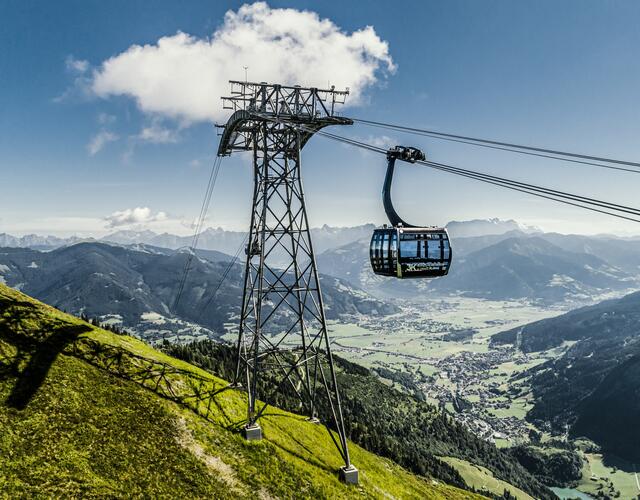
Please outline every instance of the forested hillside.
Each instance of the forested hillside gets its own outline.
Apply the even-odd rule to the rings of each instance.
[[[431,475],[452,484],[463,485],[462,479],[456,470],[438,457],[451,457],[463,459],[489,469],[499,478],[516,486],[536,498],[553,498],[552,494],[509,455],[499,450],[493,445],[476,437],[451,418],[431,405],[388,387],[367,369],[339,358],[335,358],[338,364],[338,378],[343,406],[343,412],[349,438],[369,450],[389,458],[419,474]],[[230,346],[209,341],[203,341],[185,345],[166,345],[167,352],[204,368],[224,378],[232,378],[235,370],[234,353]],[[282,393],[276,401],[279,406],[293,409],[299,407],[294,393]]]

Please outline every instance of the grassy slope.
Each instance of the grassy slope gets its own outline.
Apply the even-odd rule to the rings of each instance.
[[[456,468],[460,473],[468,485],[473,487],[478,491],[483,491],[498,495],[502,495],[505,490],[509,491],[513,496],[520,500],[533,500],[533,497],[527,494],[523,491],[501,480],[496,478],[492,472],[484,467],[473,464],[467,461],[456,458],[448,457],[442,457],[443,460]]]
[[[307,422],[301,417],[272,408],[262,422],[265,440],[248,444],[236,430],[244,423],[245,395],[225,388],[227,383],[199,369],[158,352],[134,338],[118,336],[93,327],[0,284],[0,497],[65,497],[131,496],[164,497],[233,498],[254,496],[257,491],[260,497],[341,497],[358,493],[363,497],[432,498],[475,498],[473,494],[414,476],[398,466],[351,444],[352,461],[361,470],[361,483],[357,490],[339,482],[335,473],[341,460],[324,428]]]

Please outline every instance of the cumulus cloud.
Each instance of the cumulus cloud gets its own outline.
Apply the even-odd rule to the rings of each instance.
[[[103,219],[107,222],[107,227],[111,228],[137,224],[143,224],[166,221],[168,219],[168,215],[164,212],[160,211],[154,214],[149,207],[136,207],[136,208],[113,212],[113,213]]]
[[[385,135],[378,136],[374,135],[370,135],[364,138],[360,138],[356,139],[376,147],[384,149],[388,149],[396,145],[398,140]]]
[[[229,93],[228,79],[244,79],[243,66],[248,66],[249,80],[324,87],[329,83],[339,88],[349,87],[351,92],[347,103],[355,104],[361,101],[364,90],[376,82],[383,73],[395,71],[387,42],[382,40],[371,25],[348,34],[328,19],[321,19],[315,12],[292,9],[272,9],[262,1],[226,13],[222,26],[208,38],[198,38],[182,32],[161,38],[154,45],[135,45],[103,62],[93,73],[92,90],[96,95],[104,98],[118,95],[132,97],[143,112],[175,118],[185,122],[212,121],[224,119],[220,97]]]
[[[108,143],[118,140],[119,136],[112,132],[106,130],[102,130],[93,136],[87,145],[87,148],[89,155],[93,156],[103,149]]]
[[[368,135],[366,136],[349,136],[354,140],[365,143],[372,146],[386,150],[401,143],[397,139],[384,135]],[[362,155],[366,157],[377,154],[369,150],[358,148],[358,152]],[[343,147],[350,150],[354,150],[353,146],[347,144],[343,144]]]

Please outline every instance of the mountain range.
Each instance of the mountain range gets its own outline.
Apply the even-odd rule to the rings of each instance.
[[[499,235],[514,231],[526,233],[536,233],[543,232],[538,228],[526,225],[514,220],[504,220],[496,218],[488,219],[477,219],[466,221],[450,221],[446,226],[450,237],[455,239],[484,236]]]
[[[243,267],[237,263],[230,266],[231,257],[216,251],[199,251],[192,261],[182,297],[178,304],[174,304],[177,291],[189,253],[136,244],[128,247],[102,243],[81,243],[45,252],[31,249],[9,248],[0,249],[0,281],[69,312],[100,318],[104,321],[131,329],[147,340],[170,339],[185,334],[185,339],[196,337],[218,337],[225,333],[226,327],[240,312]],[[396,306],[374,298],[339,278],[321,275],[327,317],[332,320],[360,314],[372,315],[389,314],[399,311]],[[227,272],[224,286],[220,286],[223,275]]]
[[[65,238],[50,235],[46,236],[31,234],[18,237],[5,233],[0,233],[0,247],[51,249],[83,242],[101,241],[126,245],[137,243],[172,249],[177,249],[191,246],[194,239],[193,235],[183,236],[167,233],[159,233],[149,230],[124,229],[116,231],[99,238],[73,236]],[[326,225],[311,229],[315,252],[320,253],[331,248],[337,248],[356,240],[370,238],[375,225],[370,223],[351,227],[334,227]],[[453,238],[504,234],[510,231],[535,232],[536,230],[512,220],[480,219],[468,221],[452,221],[446,225]],[[206,250],[216,250],[233,255],[244,240],[246,231],[230,231],[219,228],[208,228],[198,234],[198,248]]]
[[[425,294],[454,295],[500,300],[515,300],[524,299],[548,303],[567,301],[586,303],[609,292],[621,293],[637,288],[640,274],[640,240],[618,238],[611,236],[588,236],[545,233],[512,220],[489,219],[451,222],[447,225],[451,236],[454,259],[450,273],[445,279],[429,280],[399,280],[378,277],[371,272],[369,261],[369,240],[374,226],[370,224],[343,228],[325,226],[311,230],[319,268],[324,274],[336,277],[381,299],[398,298],[419,298]],[[103,237],[101,241],[127,246],[144,245],[147,250],[153,246],[158,253],[163,249],[175,250],[190,246],[194,238],[144,231],[122,230]],[[244,242],[245,233],[208,228],[198,236],[198,252],[215,251],[235,256]],[[65,239],[32,235],[17,238],[0,233],[0,246],[48,250],[75,244],[82,240],[76,237]],[[284,254],[280,256],[284,265]]]
[[[115,242],[84,242],[32,236],[13,241],[6,235],[0,235],[0,241],[10,245],[0,249],[0,284],[4,283],[73,314],[99,318],[104,323],[125,327],[149,342],[219,338],[237,323],[242,289],[242,264],[230,262],[244,239],[244,233],[213,230],[203,232],[180,303],[174,304],[176,289],[190,254],[180,237],[146,232],[120,232],[110,236]],[[328,319],[337,319],[394,314],[400,310],[392,299],[407,297],[418,298],[423,294],[458,295],[494,300],[524,299],[550,303],[579,299],[587,301],[608,292],[621,292],[637,287],[640,264],[639,240],[545,233],[522,227],[513,222],[492,220],[450,224],[455,260],[448,278],[438,280],[397,280],[378,277],[370,271],[368,249],[372,224],[350,228],[319,228],[314,236],[320,243],[317,257]],[[560,432],[567,427],[573,437],[586,436],[602,446],[603,450],[639,462],[640,436],[634,423],[640,420],[640,312],[640,292],[492,336],[492,347],[511,344],[526,352],[542,351],[562,345],[569,346],[565,354],[517,375],[526,379],[536,401],[526,418],[538,426]],[[226,281],[219,286],[228,270]]]
[[[526,298],[547,301],[559,301],[567,299],[587,299],[605,291],[630,288],[635,282],[633,276],[593,254],[568,251],[550,242],[542,236],[520,235],[512,236],[489,246],[459,257],[453,266],[449,276],[445,279],[434,281],[431,289],[437,292],[458,293],[465,295],[502,300]]]
[[[613,238],[576,236],[551,233],[528,233],[513,230],[505,233],[468,237],[452,237],[453,261],[450,273],[444,278],[427,281],[421,280],[396,280],[377,276],[370,270],[368,241],[363,239],[335,249],[329,249],[318,256],[319,267],[325,272],[346,280],[379,297],[408,297],[419,299],[423,294],[458,295],[497,300],[513,300],[524,299],[548,303],[563,301],[588,301],[610,291],[624,292],[637,288],[640,274],[640,241]]]
[[[159,234],[149,230],[120,230],[99,238],[82,238],[75,236],[64,238],[53,236],[42,236],[34,234],[17,237],[4,233],[0,233],[0,247],[43,249],[51,249],[75,244],[81,242],[98,242],[114,243],[123,245],[142,244],[171,249],[177,249],[190,247],[194,240],[193,235],[183,236],[167,233]],[[349,227],[332,227],[325,225],[319,228],[311,228],[315,252],[321,252],[327,249],[341,246],[356,239],[370,236],[375,226],[371,223],[359,226]],[[198,248],[205,250],[214,250],[229,254],[233,256],[245,241],[246,232],[241,231],[229,231],[219,228],[207,228],[198,235]]]

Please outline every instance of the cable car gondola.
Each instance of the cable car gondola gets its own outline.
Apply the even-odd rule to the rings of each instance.
[[[413,163],[425,159],[424,153],[416,148],[397,146],[387,151],[387,157],[388,165],[383,188],[383,200],[384,208],[391,225],[380,228],[374,230],[370,245],[370,259],[372,268],[375,274],[399,278],[433,278],[447,275],[451,264],[452,254],[449,237],[445,228],[435,227],[417,227],[406,223],[399,217],[392,204],[390,193],[396,158]]]

